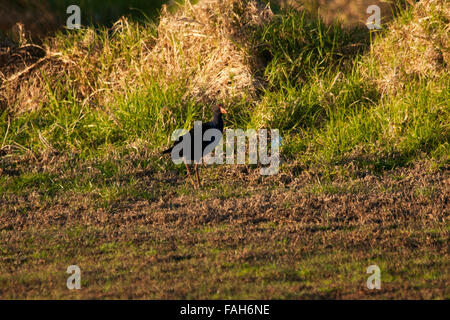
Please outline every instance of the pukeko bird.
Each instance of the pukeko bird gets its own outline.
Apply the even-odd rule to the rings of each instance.
[[[195,127],[193,128],[186,134],[181,136],[175,141],[173,146],[161,153],[163,154],[172,153],[172,150],[185,139],[190,142],[190,154],[183,154],[183,149],[178,153],[171,155],[175,158],[183,158],[190,179],[195,188],[197,188],[192,178],[189,167],[185,161],[194,162],[194,168],[198,187],[200,187],[200,182],[198,172],[198,165],[203,157],[210,152],[205,153],[205,148],[210,145],[211,145],[209,149],[211,152],[219,142],[220,138],[215,140],[216,136],[212,136],[210,141],[203,141],[203,137],[206,131],[210,129],[216,129],[220,131],[220,135],[223,133],[224,123],[223,124],[222,114],[226,114],[227,112],[222,105],[217,105],[212,108],[213,118],[210,122],[202,123],[201,124],[198,136],[194,132]],[[201,154],[195,152],[195,148],[196,144],[201,142]]]

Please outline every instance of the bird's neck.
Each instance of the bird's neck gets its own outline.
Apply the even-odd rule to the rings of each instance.
[[[216,127],[223,128],[223,125],[222,114],[220,113],[216,114],[215,113],[212,121]]]

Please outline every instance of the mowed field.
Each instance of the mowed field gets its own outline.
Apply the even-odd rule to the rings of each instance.
[[[71,159],[62,161],[51,159],[19,163],[15,170],[22,178],[13,178],[15,191],[3,195],[1,207],[1,298],[42,298],[227,299],[231,298],[266,299],[278,298],[283,299],[422,299],[449,298],[448,219],[449,172],[428,170],[427,165],[397,170],[381,175],[365,175],[342,181],[324,182],[317,176],[304,172],[295,176],[287,170],[276,177],[262,178],[257,170],[240,167],[207,168],[204,189],[195,192],[183,176],[174,172],[156,173],[139,165],[146,157],[136,154],[106,163],[80,163]],[[81,290],[68,290],[66,285],[68,265],[78,265],[81,269]],[[371,265],[379,265],[381,272],[381,290],[367,290],[367,267]],[[6,174],[14,176],[12,169]]]
[[[124,8],[109,9],[95,27],[59,32],[37,42],[23,33],[5,32],[0,38],[0,299],[450,299],[450,209],[449,52],[448,43],[450,8],[445,1],[431,0],[412,5],[401,4],[402,11],[382,31],[371,33],[365,28],[323,23],[316,15],[300,10],[284,10],[274,2],[271,9],[251,0],[227,0],[222,4],[200,0],[198,4],[170,5],[158,15],[159,5],[148,6],[136,0],[135,5],[153,19],[131,16],[109,23]],[[159,153],[170,145],[170,135],[175,128],[190,128],[194,120],[208,121],[211,116],[210,106],[222,102],[229,112],[224,116],[225,128],[279,128],[282,139],[279,174],[264,176],[260,174],[261,164],[200,166],[203,188],[194,191],[184,166],[173,164],[169,156]],[[66,285],[70,264],[81,268],[81,290],[69,290]],[[381,289],[367,289],[368,267],[375,265],[380,269]],[[47,12],[58,12],[61,5],[48,0]]]

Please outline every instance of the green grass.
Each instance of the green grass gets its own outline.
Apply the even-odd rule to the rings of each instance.
[[[377,62],[370,59],[362,59],[360,55],[371,55],[363,50],[369,43],[348,55],[346,48],[353,43],[361,40],[361,30],[344,30],[338,25],[326,26],[317,18],[304,13],[289,11],[278,14],[271,23],[257,32],[255,41],[262,44],[258,52],[267,62],[263,76],[267,83],[259,101],[236,103],[226,119],[226,126],[234,128],[279,128],[286,142],[281,152],[288,159],[300,161],[308,167],[317,164],[339,164],[356,158],[361,165],[380,170],[406,165],[416,159],[426,157],[444,161],[449,151],[449,113],[446,104],[449,99],[448,90],[441,90],[449,87],[449,77],[405,83],[403,91],[396,95],[381,96],[360,72],[364,64]],[[99,79],[115,68],[114,61],[120,56],[132,69],[137,54],[132,50],[144,39],[151,39],[155,32],[155,24],[146,20],[145,24],[130,23],[131,32],[112,35],[105,29],[98,29],[94,35],[100,45],[112,48],[101,52],[98,61],[99,65],[94,69],[87,59],[85,76],[109,97],[110,105],[94,107],[82,100],[72,88],[73,74],[58,80],[55,84],[47,86],[49,101],[37,111],[12,116],[5,109],[0,116],[0,134],[2,146],[13,145],[19,152],[30,151],[36,154],[52,151],[68,154],[77,154],[84,158],[101,157],[113,150],[120,152],[126,148],[144,146],[157,151],[169,144],[171,131],[180,127],[189,128],[193,120],[199,118],[208,107],[184,98],[185,89],[182,82],[164,86],[156,79],[145,76],[123,91],[115,92],[94,79],[93,71],[97,70]],[[88,34],[87,29],[58,35],[56,39],[63,51],[73,52]]]
[[[404,288],[396,293],[395,298],[413,297],[418,298],[433,298],[433,290],[445,290],[445,278],[435,271],[446,266],[446,260],[439,256],[439,250],[428,247],[426,256],[418,251],[410,251],[381,243],[367,251],[361,251],[356,247],[349,247],[344,250],[339,249],[336,245],[347,245],[352,241],[347,239],[346,230],[335,230],[323,234],[315,233],[307,243],[294,235],[286,236],[278,232],[285,227],[279,226],[274,230],[276,242],[268,244],[254,241],[268,239],[265,234],[255,230],[251,240],[244,240],[244,245],[234,241],[218,244],[215,239],[223,237],[224,228],[203,228],[200,233],[197,228],[185,230],[185,236],[176,243],[157,240],[165,230],[149,226],[133,228],[115,240],[108,240],[111,229],[98,227],[73,226],[57,229],[29,230],[13,243],[7,245],[6,257],[14,257],[20,253],[29,268],[13,274],[3,272],[0,279],[3,288],[8,287],[13,288],[4,298],[31,297],[77,298],[111,297],[134,298],[237,299],[273,298],[286,299],[357,297],[367,299],[374,299],[392,293],[398,287]],[[67,266],[74,263],[82,269],[82,290],[72,292],[65,288]],[[381,268],[381,290],[370,291],[364,286],[368,276],[365,269],[374,263]],[[336,241],[332,248],[324,243],[323,235],[329,241]],[[235,234],[239,226],[229,228],[230,234]],[[393,233],[399,237],[405,229],[401,228]],[[363,232],[365,227],[359,226],[355,232]],[[371,225],[369,231],[374,231],[379,226]],[[19,291],[25,284],[28,289],[24,292]],[[417,292],[417,288],[424,290],[424,296]],[[303,247],[296,246],[297,241],[302,241]],[[415,237],[417,231],[412,231],[411,238]],[[365,240],[357,240],[362,244]]]
[[[398,298],[449,297],[445,284],[448,279],[448,260],[444,252],[448,223],[433,205],[437,198],[444,204],[443,186],[429,181],[410,181],[412,188],[402,185],[408,174],[396,172],[388,184],[366,184],[357,174],[386,178],[390,171],[426,161],[432,163],[430,172],[443,181],[441,169],[447,165],[450,152],[449,76],[408,78],[396,94],[381,92],[365,74],[366,70],[376,71],[378,66],[371,50],[371,36],[363,29],[346,30],[337,24],[327,26],[315,16],[293,11],[279,11],[272,21],[258,30],[251,41],[260,44],[255,52],[265,64],[259,74],[266,84],[257,100],[229,102],[225,125],[230,128],[279,128],[283,138],[281,175],[308,180],[290,185],[278,177],[256,177],[252,166],[228,171],[221,166],[202,168],[205,186],[201,191],[193,190],[184,175],[185,169],[160,156],[160,151],[169,145],[171,133],[178,128],[189,128],[194,120],[210,118],[209,107],[187,96],[183,77],[167,84],[156,75],[132,71],[123,83],[108,84],[104,80],[118,70],[142,70],[142,44],[152,46],[158,25],[137,13],[126,28],[107,29],[113,21],[132,6],[139,7],[151,17],[160,4],[134,0],[103,11],[91,2],[79,1],[85,19],[98,11],[103,14],[91,21],[96,27],[58,33],[51,39],[64,55],[82,55],[77,73],[69,72],[55,79],[44,75],[48,100],[33,111],[18,113],[2,110],[0,116],[0,218],[11,217],[0,230],[0,295],[7,298],[51,297],[58,298],[235,298],[376,298],[378,294],[365,291],[366,267],[375,263],[381,267],[384,290],[381,297]],[[67,264],[80,264],[83,271],[83,293],[69,292],[64,288]],[[92,86],[95,94],[88,100],[75,89],[76,85]],[[391,211],[388,201],[405,194],[411,198]],[[408,10],[398,20],[405,24],[413,18]],[[358,200],[359,211],[347,209],[353,198]],[[53,8],[65,9],[67,2],[51,1]],[[45,224],[28,226],[28,216]],[[24,222],[24,230],[16,232],[15,220]],[[380,211],[362,211],[369,206]],[[13,262],[16,269],[12,274],[9,267]],[[384,199],[368,198],[375,194]]]

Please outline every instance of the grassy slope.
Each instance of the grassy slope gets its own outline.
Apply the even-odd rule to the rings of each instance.
[[[449,114],[446,105],[449,99],[449,77],[413,79],[405,83],[401,93],[384,95],[363,75],[365,69],[376,70],[376,64],[360,31],[344,31],[338,26],[326,26],[316,19],[294,12],[281,14],[254,36],[261,45],[259,54],[267,60],[264,76],[267,86],[259,101],[233,103],[225,123],[230,128],[267,127],[280,129],[285,141],[281,173],[275,177],[260,177],[256,168],[227,166],[204,169],[205,189],[193,192],[183,177],[184,169],[159,156],[157,151],[166,145],[173,129],[201,117],[206,107],[184,97],[183,83],[160,86],[157,79],[140,74],[130,87],[115,91],[96,80],[114,70],[117,60],[134,67],[138,52],[132,50],[155,34],[155,24],[130,23],[128,31],[112,35],[106,30],[97,32],[96,39],[109,49],[101,52],[95,65],[86,60],[85,72],[79,81],[90,81],[98,91],[104,89],[111,105],[96,108],[82,102],[69,77],[47,87],[50,99],[39,110],[14,116],[5,111],[1,116],[2,157],[0,161],[0,233],[0,296],[7,298],[36,297],[239,298],[337,298],[341,297],[448,298],[448,194]],[[83,291],[72,293],[65,288],[65,268],[70,264],[79,264],[83,273]],[[365,267],[377,263],[382,269],[383,290],[374,293],[365,289]],[[88,31],[57,35],[56,42],[69,54],[82,42]]]

